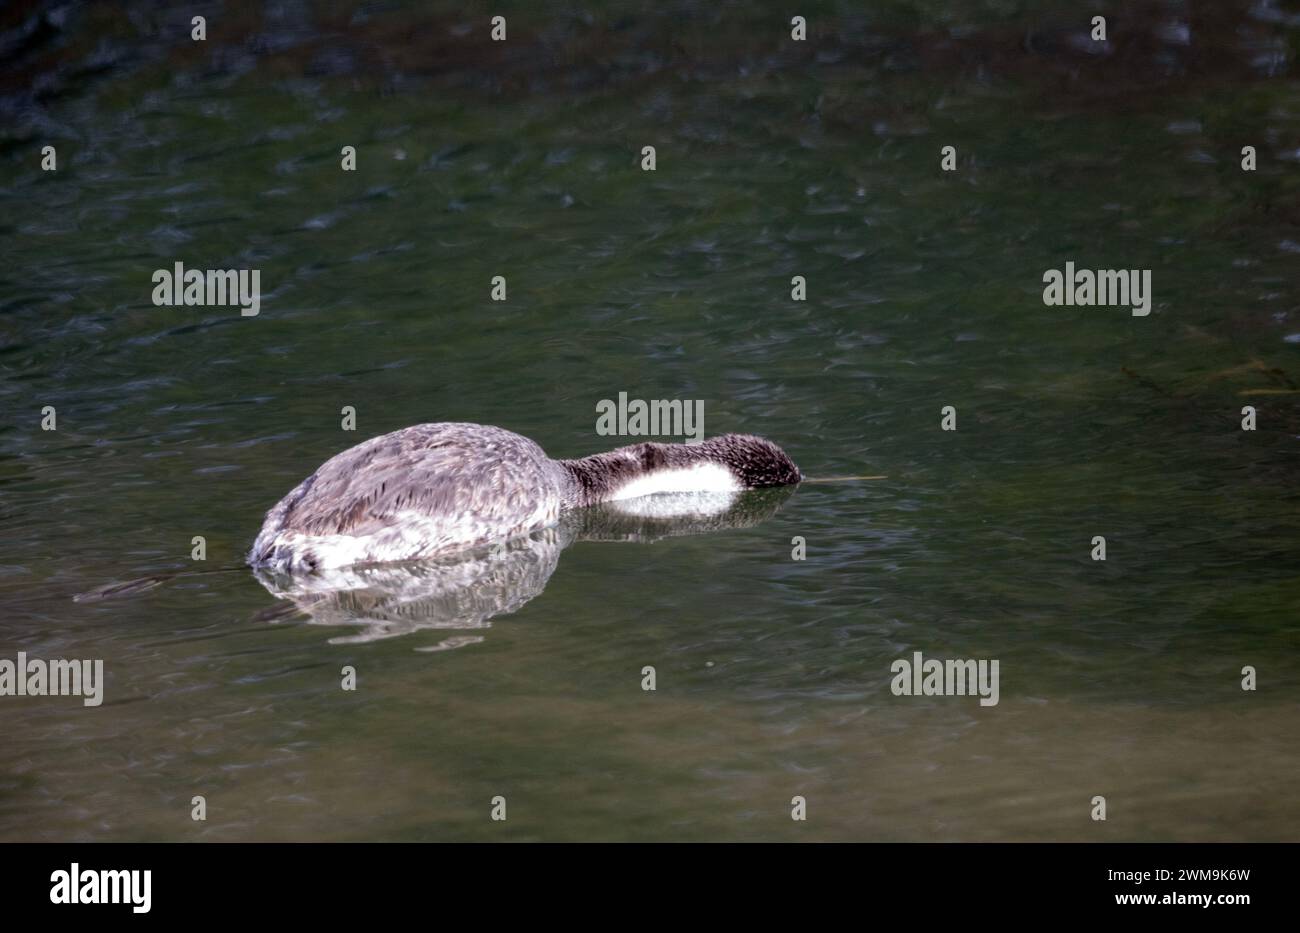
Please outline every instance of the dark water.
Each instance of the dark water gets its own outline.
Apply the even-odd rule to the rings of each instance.
[[[810,41],[791,43],[786,8],[692,5],[550,13],[531,8],[291,4],[210,14],[206,45],[188,40],[188,13],[100,5],[55,19],[23,4],[1,15],[3,192],[0,196],[0,658],[103,658],[106,701],[0,696],[0,838],[11,840],[462,839],[1293,840],[1300,836],[1300,561],[1296,458],[1300,427],[1300,110],[1294,6],[1125,4],[1100,50],[1072,5],[898,3],[861,13],[853,4],[809,4]],[[779,442],[809,475],[887,474],[888,480],[804,486],[762,520],[704,534],[595,536],[541,542],[500,566],[470,566],[468,602],[432,570],[294,611],[247,571],[186,576],[120,599],[75,603],[72,596],[108,582],[193,568],[191,538],[207,538],[207,569],[239,564],[267,508],[324,459],[363,438],[425,420],[466,420],[507,426],[565,458],[615,446],[595,433],[595,403],[618,395],[705,400],[707,434],[748,430]],[[890,663],[916,650],[929,657],[999,659],[1001,702],[893,696]],[[153,306],[151,273],[180,261],[192,268],[261,268],[262,311]],[[1041,274],[1070,260],[1082,267],[1152,269],[1153,309],[1044,307]],[[509,41],[493,45],[484,23],[496,11],[509,15]],[[939,171],[942,145],[957,147],[958,172]],[[341,146],[357,147],[358,171],[339,171]],[[39,171],[44,144],[57,146],[58,172]],[[1240,171],[1242,145],[1258,147],[1258,171]],[[492,276],[507,276],[508,301],[489,300]],[[808,301],[790,301],[791,276],[807,277]],[[808,799],[808,821],[790,820],[792,796]],[[639,169],[643,145],[657,147],[657,171]],[[1258,408],[1258,430],[1241,431],[1242,406]],[[1107,797],[1107,822],[1089,819],[1093,796]],[[943,406],[957,407],[957,431],[939,430]],[[1258,691],[1240,689],[1244,665],[1258,669]],[[342,407],[356,407],[357,432],[340,430]],[[192,796],[206,796],[208,820],[191,820]],[[1107,538],[1106,562],[1089,558],[1094,535]],[[494,796],[508,800],[507,821],[489,819]],[[41,431],[42,407],[57,409],[57,431]]]

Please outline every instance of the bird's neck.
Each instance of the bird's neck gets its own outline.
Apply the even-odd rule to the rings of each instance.
[[[637,479],[668,471],[685,470],[706,461],[705,452],[695,445],[645,442],[578,459],[557,461],[571,479],[572,507],[583,507],[611,500]]]

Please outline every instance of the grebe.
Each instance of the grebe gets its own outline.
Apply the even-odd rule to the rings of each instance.
[[[724,434],[697,444],[640,443],[575,460],[551,460],[534,441],[502,428],[468,423],[429,423],[406,428],[368,440],[331,458],[269,510],[247,559],[251,565],[291,574],[366,564],[428,559],[487,544],[503,541],[557,524],[562,513],[602,503],[662,493],[727,492],[798,484],[803,475],[781,448],[759,436]]]

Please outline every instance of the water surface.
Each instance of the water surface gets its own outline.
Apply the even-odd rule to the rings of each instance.
[[[286,4],[212,17],[207,45],[189,42],[185,17],[97,5],[25,40],[29,11],[6,11],[0,222],[0,656],[104,658],[106,702],[89,710],[73,698],[0,698],[0,838],[8,840],[796,840],[1295,840],[1300,833],[1297,448],[1300,88],[1293,75],[1296,21],[1273,5],[1129,5],[1100,51],[1070,4],[820,4],[809,7],[814,42],[790,43],[785,8],[679,4],[653,13],[620,6],[552,15],[533,8]],[[539,544],[470,627],[413,624],[380,631],[293,611],[248,571],[187,576],[124,598],[75,603],[72,596],[108,582],[189,569],[192,537],[206,537],[208,569],[239,564],[268,507],[324,459],[363,438],[425,420],[479,421],[524,433],[561,458],[614,446],[595,434],[595,403],[618,395],[705,400],[706,432],[749,431],[775,439],[809,475],[887,474],[888,480],[802,487],[763,520],[705,533]],[[192,268],[261,268],[262,312],[153,306],[151,273],[179,261]],[[1043,307],[1041,276],[1065,264],[1153,270],[1154,310]],[[928,657],[999,658],[1001,699],[894,697],[889,664],[918,650]],[[493,47],[484,23],[499,8],[510,16],[510,42]],[[959,171],[938,171],[940,146],[957,147]],[[38,170],[47,141],[60,153],[57,173]],[[357,147],[358,171],[339,171],[341,146]],[[1258,171],[1239,170],[1244,144],[1258,147]],[[657,146],[657,171],[639,171],[642,146]],[[489,300],[494,275],[508,277],[508,301]],[[792,796],[808,799],[808,822],[790,820]],[[1258,431],[1240,430],[1242,406],[1258,408]],[[789,300],[793,275],[807,278],[808,301]],[[956,406],[958,431],[939,430],[943,406]],[[57,409],[58,431],[40,431],[41,407]],[[1241,690],[1242,666],[1258,669],[1259,690]],[[1107,822],[1088,818],[1097,794],[1108,798]],[[207,821],[190,819],[192,796],[207,797]],[[508,821],[489,819],[495,795],[508,799]],[[1089,559],[1094,535],[1107,538],[1106,562]],[[340,430],[343,406],[356,408],[357,432]],[[358,690],[339,688],[344,666],[357,670]]]

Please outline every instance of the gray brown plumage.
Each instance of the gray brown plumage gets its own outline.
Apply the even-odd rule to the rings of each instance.
[[[677,492],[693,483],[730,482],[735,489],[790,485],[802,479],[798,469],[777,445],[751,435],[722,435],[696,445],[640,443],[578,460],[551,461],[537,444],[519,434],[495,427],[465,423],[421,424],[368,440],[331,458],[270,510],[248,557],[251,564],[289,572],[433,557],[492,542],[504,541],[555,524],[562,512],[655,488],[658,479],[671,479]]]

